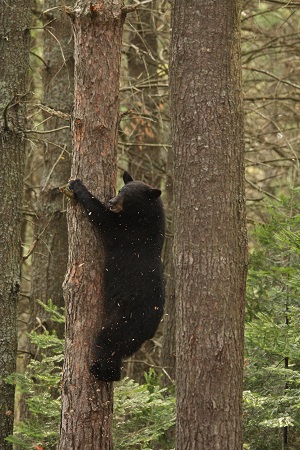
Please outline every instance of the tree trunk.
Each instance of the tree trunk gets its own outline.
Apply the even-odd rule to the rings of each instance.
[[[2,2],[0,10],[0,20],[2,37],[0,41],[0,77],[1,89],[0,108],[1,112],[0,121],[0,188],[1,202],[0,225],[0,259],[1,263],[0,278],[0,349],[0,399],[0,436],[1,448],[7,450],[13,447],[4,440],[13,430],[14,404],[14,387],[5,383],[2,379],[15,371],[17,346],[16,323],[17,304],[19,295],[21,251],[21,221],[24,165],[25,159],[25,142],[24,135],[21,130],[25,128],[26,111],[24,102],[27,88],[27,75],[29,66],[30,10],[31,2],[27,0],[13,0],[9,2]]]
[[[242,450],[242,423],[243,330],[247,248],[244,195],[243,115],[240,56],[240,1],[187,1],[175,0],[173,5],[171,55],[171,104],[175,170],[174,181],[175,227],[174,245],[177,306],[177,449],[214,450]]]
[[[36,317],[47,319],[45,313],[36,302],[37,298],[46,303],[50,298],[57,306],[64,306],[62,285],[67,265],[68,253],[68,241],[66,215],[65,213],[66,203],[58,188],[63,185],[70,176],[71,164],[71,134],[68,120],[62,118],[49,112],[44,111],[44,130],[52,130],[66,126],[66,128],[47,135],[43,144],[43,160],[44,164],[39,197],[36,205],[35,236],[39,239],[33,254],[32,267],[32,282],[31,297],[33,301],[32,321],[36,327]],[[73,41],[70,19],[62,12],[54,8],[58,4],[57,0],[47,0],[44,5],[46,10],[50,10],[44,20],[48,22],[52,20],[50,25],[44,30],[44,46],[43,59],[47,65],[43,71],[43,84],[44,90],[43,103],[56,111],[71,114],[73,106],[74,76]],[[66,3],[73,4],[73,0]],[[61,336],[63,330],[59,329]]]
[[[45,326],[49,331],[54,328],[61,339],[64,334],[64,325],[51,322],[49,316],[37,302],[37,298],[45,303],[51,299],[56,306],[63,307],[64,303],[62,286],[67,266],[68,254],[68,240],[66,214],[66,202],[58,187],[63,185],[70,176],[72,143],[68,115],[72,113],[74,88],[74,64],[72,30],[70,21],[66,14],[54,7],[58,4],[57,0],[49,0],[44,2],[44,9],[49,11],[44,19],[45,24],[51,22],[44,30],[43,60],[47,65],[43,67],[43,104],[49,108],[43,111],[44,130],[52,130],[66,127],[50,134],[45,134],[45,140],[40,142],[42,147],[33,156],[43,163],[42,175],[35,184],[40,187],[34,190],[38,193],[38,199],[34,207],[34,237],[36,244],[33,251],[31,269],[31,286],[29,314],[29,321],[25,332],[30,333],[33,329],[43,332]],[[33,354],[35,358],[39,356],[35,345],[30,344],[26,333],[26,337],[19,341],[19,351],[23,357],[18,359],[18,370],[24,372]],[[28,415],[28,408],[22,395],[18,408],[21,420],[25,420]],[[69,0],[69,4],[74,2]]]
[[[93,346],[96,335],[101,326],[103,291],[103,251],[101,243],[79,206],[72,205],[69,209],[68,215],[69,235],[69,263],[65,283],[66,319],[66,348],[63,378],[61,439],[59,449],[64,450],[101,450],[112,449],[111,434],[112,408],[112,383],[97,382],[89,372],[89,368],[93,360]],[[111,198],[115,192],[116,158],[119,104],[118,100],[119,88],[119,75],[122,33],[123,26],[122,1],[108,1],[89,4],[82,0],[76,3],[74,10],[70,12],[73,23],[75,43],[75,103],[73,129],[73,140],[74,148],[72,168],[72,178],[79,177],[96,196],[103,200]]]
[[[159,189],[162,176],[162,154],[159,139],[160,130],[159,113],[158,79],[157,75],[158,65],[158,48],[155,16],[156,0],[152,0],[149,4],[140,7],[133,13],[129,17],[131,31],[129,35],[129,48],[127,52],[128,72],[129,81],[135,93],[133,100],[131,94],[129,99],[131,108],[134,99],[134,110],[126,124],[125,130],[132,144],[128,149],[128,170],[134,179],[143,181]],[[142,383],[144,382],[144,372],[148,370],[150,364],[159,365],[160,361],[158,349],[152,341],[146,341],[138,352],[125,361],[126,376]],[[146,86],[139,89],[140,84]],[[134,88],[136,85],[136,93]]]
[[[134,112],[131,116],[127,131],[133,144],[128,150],[129,160],[128,169],[133,178],[144,181],[153,186],[159,187],[161,180],[162,159],[161,148],[159,145],[159,138],[160,126],[159,119],[160,107],[159,109],[160,98],[158,95],[158,49],[157,34],[155,18],[155,11],[157,4],[157,0],[152,0],[149,4],[139,7],[134,14],[130,14],[130,22],[133,30],[130,34],[129,45],[129,49],[127,53],[128,67],[128,72],[130,84],[138,90],[134,97]],[[145,87],[138,88],[141,83]]]

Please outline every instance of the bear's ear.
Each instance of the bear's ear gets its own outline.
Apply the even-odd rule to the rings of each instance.
[[[157,189],[150,188],[147,193],[149,199],[154,199],[158,198],[161,194],[161,190]]]
[[[126,184],[129,182],[133,181],[133,179],[127,171],[125,171],[123,175],[123,179],[125,185]]]

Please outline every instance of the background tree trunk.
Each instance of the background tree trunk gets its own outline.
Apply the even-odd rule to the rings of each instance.
[[[54,328],[61,339],[64,334],[64,325],[55,323],[50,320],[49,316],[36,300],[38,299],[46,303],[51,299],[55,305],[60,307],[64,306],[62,285],[67,266],[68,252],[68,240],[66,214],[66,201],[57,187],[64,185],[70,176],[72,143],[69,116],[72,112],[74,88],[74,67],[72,30],[70,20],[65,13],[54,7],[58,5],[57,0],[49,0],[44,2],[44,9],[49,11],[43,17],[45,26],[50,21],[50,25],[45,27],[43,34],[43,58],[44,62],[42,75],[43,93],[43,127],[45,131],[56,130],[63,127],[67,128],[44,135],[46,138],[40,140],[33,157],[38,165],[42,167],[40,171],[34,171],[35,181],[35,192],[38,197],[34,205],[34,235],[33,240],[36,244],[33,251],[31,269],[31,287],[29,307],[29,322],[26,327],[26,332],[19,341],[19,353],[23,356],[18,358],[18,371],[23,373],[32,357],[38,357],[36,346],[29,343],[28,335],[33,329],[42,333],[45,328],[49,330]],[[19,407],[20,419],[24,421],[28,413],[28,408],[22,395]],[[74,2],[69,0],[69,5]]]
[[[0,259],[1,263],[0,278],[0,379],[0,446],[5,450],[11,449],[12,445],[3,440],[13,432],[14,403],[14,386],[5,384],[3,377],[15,372],[17,346],[16,323],[17,304],[19,295],[21,251],[21,221],[24,165],[25,159],[25,144],[24,135],[21,130],[25,128],[26,116],[25,103],[29,62],[30,20],[30,0],[13,0],[9,2],[2,2],[0,10],[0,20],[2,37],[0,41],[0,62],[1,68],[0,75],[1,89],[0,108],[1,112],[0,119],[0,189],[1,201],[0,224]]]
[[[129,108],[134,110],[126,122],[125,131],[132,145],[128,147],[128,170],[134,179],[143,181],[155,187],[159,188],[161,184],[163,168],[162,151],[159,144],[161,140],[160,113],[159,106],[158,85],[159,79],[157,75],[159,63],[158,58],[158,48],[156,22],[155,18],[157,1],[153,0],[147,5],[138,7],[130,16],[128,20],[130,31],[128,36],[129,48],[126,53],[128,65],[128,79],[134,95],[129,97]],[[148,370],[150,365],[160,365],[158,346],[151,340],[145,342],[140,350],[125,361],[126,376],[142,383],[144,382],[144,372]]]
[[[103,250],[99,238],[91,227],[79,206],[69,208],[68,220],[69,226],[69,264],[65,282],[66,320],[66,349],[63,379],[61,439],[59,449],[64,450],[101,450],[112,449],[111,434],[112,408],[112,383],[97,382],[89,372],[89,367],[93,360],[93,348],[95,337],[101,326],[103,287]],[[70,12],[73,22],[75,45],[75,101],[73,131],[74,150],[72,168],[72,178],[79,177],[96,196],[103,200],[111,198],[115,193],[116,157],[119,104],[118,100],[119,88],[119,72],[123,23],[122,0],[95,3],[87,5],[85,1],[77,1],[74,11]]]
[[[155,12],[157,5],[157,0],[153,0],[145,6],[140,6],[134,13],[130,15],[130,24],[132,29],[129,40],[129,48],[127,52],[129,83],[139,92],[135,96],[134,111],[131,116],[127,131],[133,144],[128,150],[129,160],[128,169],[133,178],[144,181],[153,186],[159,187],[161,181],[162,159],[161,147],[159,146],[160,136],[160,123],[159,116],[160,110],[159,106],[160,98],[158,95],[158,68],[159,64],[158,57],[158,44],[157,40],[158,34],[156,27]]]
[[[242,425],[243,327],[247,249],[244,196],[243,113],[241,79],[240,48],[240,1],[206,2],[193,0],[186,2],[175,0],[173,5],[171,55],[171,88],[172,134],[174,141],[174,160],[175,166],[174,185],[175,225],[174,245],[177,306],[177,449],[214,450],[242,449]]]
[[[50,298],[57,306],[64,306],[62,285],[67,265],[68,253],[68,241],[66,215],[66,202],[58,188],[63,185],[70,176],[71,162],[71,150],[72,146],[70,129],[68,128],[46,135],[43,145],[43,173],[41,181],[39,197],[35,209],[36,216],[35,223],[35,237],[39,239],[33,255],[32,266],[32,285],[31,294],[33,310],[31,314],[33,323],[31,329],[36,326],[36,317],[45,318],[45,313],[36,302],[37,298],[46,303]],[[43,58],[47,66],[43,68],[43,104],[57,111],[66,113],[66,117],[72,112],[74,87],[74,69],[73,46],[71,23],[66,14],[54,7],[58,5],[57,0],[49,0],[44,3],[45,10],[50,10],[44,19],[45,24],[51,22],[44,30],[44,41]],[[69,121],[44,110],[44,130],[50,130],[57,129],[69,125]],[[69,0],[67,4],[75,4]]]

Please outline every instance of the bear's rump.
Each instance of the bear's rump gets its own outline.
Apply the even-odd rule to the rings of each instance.
[[[144,341],[152,338],[154,335],[161,320],[163,309],[161,305],[157,301],[157,305],[139,306],[135,304],[135,308],[129,308],[119,302],[114,308],[110,308],[109,313],[104,320],[103,328],[98,337],[97,341],[102,346],[114,348],[117,354],[124,356],[129,356],[139,349]]]

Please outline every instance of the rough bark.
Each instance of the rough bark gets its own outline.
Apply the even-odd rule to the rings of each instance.
[[[65,284],[66,318],[66,348],[63,378],[61,438],[59,448],[63,450],[101,450],[112,449],[111,432],[112,410],[112,383],[97,382],[89,372],[89,367],[93,360],[93,342],[101,324],[101,314],[103,294],[103,250],[100,241],[79,206],[71,205],[68,209],[69,243],[69,261]],[[81,179],[96,196],[103,200],[110,198],[114,195],[116,168],[116,151],[117,147],[119,75],[123,18],[121,0],[88,4],[84,1],[78,1],[70,13],[73,25],[75,43],[75,100],[73,130],[73,148],[72,177]]]
[[[0,81],[1,89],[0,108],[1,112],[0,121],[0,190],[1,200],[0,223],[0,260],[1,264],[0,277],[0,379],[0,446],[5,450],[13,448],[4,440],[13,430],[14,406],[14,387],[5,383],[2,379],[15,371],[17,346],[16,323],[17,304],[19,296],[21,251],[21,217],[25,152],[25,139],[21,130],[24,129],[26,113],[24,100],[26,95],[28,69],[29,65],[30,15],[31,0],[3,2],[0,9],[1,38],[0,43]]]
[[[171,103],[175,169],[174,182],[175,228],[174,245],[177,306],[177,449],[214,450],[242,450],[242,417],[243,329],[247,248],[244,196],[243,117],[240,55],[240,0],[215,1],[175,0],[172,13],[171,70]]]

